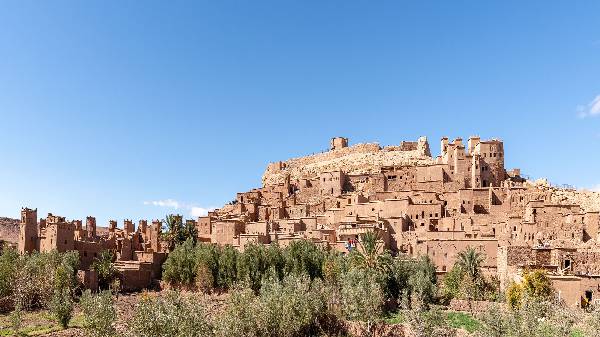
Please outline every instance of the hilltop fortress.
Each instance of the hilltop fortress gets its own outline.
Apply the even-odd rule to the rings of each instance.
[[[600,194],[554,188],[546,184],[532,183],[521,177],[519,169],[506,170],[503,142],[497,139],[484,140],[471,136],[465,144],[460,137],[450,142],[448,138],[441,138],[439,156],[432,157],[428,141],[424,136],[413,142],[402,142],[398,145],[382,147],[373,143],[349,146],[347,138],[332,138],[328,151],[309,156],[271,163],[267,167],[262,178],[263,187],[246,192],[238,193],[235,200],[196,221],[199,241],[242,248],[251,243],[264,244],[275,243],[284,246],[295,240],[309,240],[344,253],[357,247],[363,233],[375,231],[385,247],[395,254],[430,255],[441,276],[451,269],[459,252],[471,246],[485,254],[484,268],[487,273],[498,277],[503,288],[511,280],[518,279],[523,268],[543,268],[548,271],[560,297],[572,305],[600,298],[600,247],[597,243],[600,226]],[[136,231],[126,223],[124,231],[113,230],[113,235],[102,239],[95,238],[92,226],[83,231],[80,223],[74,222],[64,231],[74,233],[74,242],[60,240],[54,244],[61,230],[50,229],[55,220],[37,223],[30,210],[24,209],[19,247],[24,251],[54,248],[60,250],[68,249],[85,250],[94,245],[94,251],[103,247],[120,251],[119,261],[151,261],[149,268],[156,268],[164,259],[159,240],[160,223],[154,224],[151,230],[141,224]]]

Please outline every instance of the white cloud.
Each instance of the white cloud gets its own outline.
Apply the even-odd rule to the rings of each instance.
[[[190,211],[190,215],[194,217],[205,216],[209,213],[207,212],[214,210],[214,208],[193,207],[192,207]]]
[[[590,191],[599,192],[600,192],[600,184],[598,184],[590,189],[592,190]]]
[[[203,207],[192,204],[183,203],[176,200],[170,199],[163,199],[165,200],[145,201],[142,203],[145,205],[151,205],[153,206],[169,208],[177,210],[181,209],[185,210],[189,212],[189,216],[194,217],[204,216],[208,214],[208,212],[214,210],[216,207]]]
[[[178,201],[171,199],[164,199],[166,200],[148,201],[144,201],[143,204],[146,205],[151,205],[155,206],[171,208],[178,209],[180,208],[180,204]]]
[[[586,105],[578,106],[577,109],[579,117],[582,118],[596,116],[600,115],[600,95],[597,95],[591,102]]]

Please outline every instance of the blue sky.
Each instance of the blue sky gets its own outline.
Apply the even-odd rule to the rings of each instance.
[[[101,225],[114,219],[163,218],[167,212],[176,211],[189,216],[193,208],[217,207],[234,198],[236,192],[259,186],[266,163],[326,149],[330,136],[348,136],[351,143],[376,141],[385,146],[427,135],[435,155],[439,152],[439,138],[478,135],[484,138],[497,137],[505,140],[506,164],[534,177],[546,177],[552,182],[590,188],[600,186],[600,36],[599,1],[327,1],[219,1],[0,1],[0,215],[18,217],[21,206],[38,207],[40,217],[51,211],[74,219],[94,214]]]

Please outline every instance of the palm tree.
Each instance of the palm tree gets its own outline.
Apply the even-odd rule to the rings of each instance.
[[[464,272],[473,280],[474,280],[480,276],[481,266],[485,259],[485,255],[472,247],[468,247],[467,249],[462,251],[458,253],[456,263],[461,269]]]
[[[166,226],[166,231],[163,235],[167,242],[168,240],[169,250],[172,251],[176,245],[184,242],[185,241],[183,221],[181,215],[167,214],[163,221]]]
[[[353,251],[353,258],[355,266],[381,271],[387,271],[390,265],[390,255],[383,252],[383,241],[379,240],[379,235],[373,231],[369,231],[361,235],[361,239],[359,242],[359,249]]]

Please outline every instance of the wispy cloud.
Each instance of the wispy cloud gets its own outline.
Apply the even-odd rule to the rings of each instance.
[[[600,184],[596,184],[598,185],[592,187],[590,190],[596,192],[600,192]]]
[[[151,205],[161,207],[165,207],[169,208],[178,209],[180,208],[180,204],[178,201],[171,199],[167,199],[163,200],[149,201],[144,201],[143,204],[146,205]]]
[[[190,215],[194,217],[205,216],[209,213],[207,212],[214,210],[214,208],[193,207],[192,207],[190,211]]]
[[[600,115],[600,95],[597,95],[591,102],[586,105],[581,105],[577,107],[578,116],[581,118],[592,117]]]
[[[188,212],[189,216],[196,217],[203,216],[207,215],[209,211],[215,210],[215,207],[203,207],[193,204],[185,203],[172,199],[163,199],[165,200],[144,201],[143,204],[146,205],[168,208],[176,210],[184,210]]]

